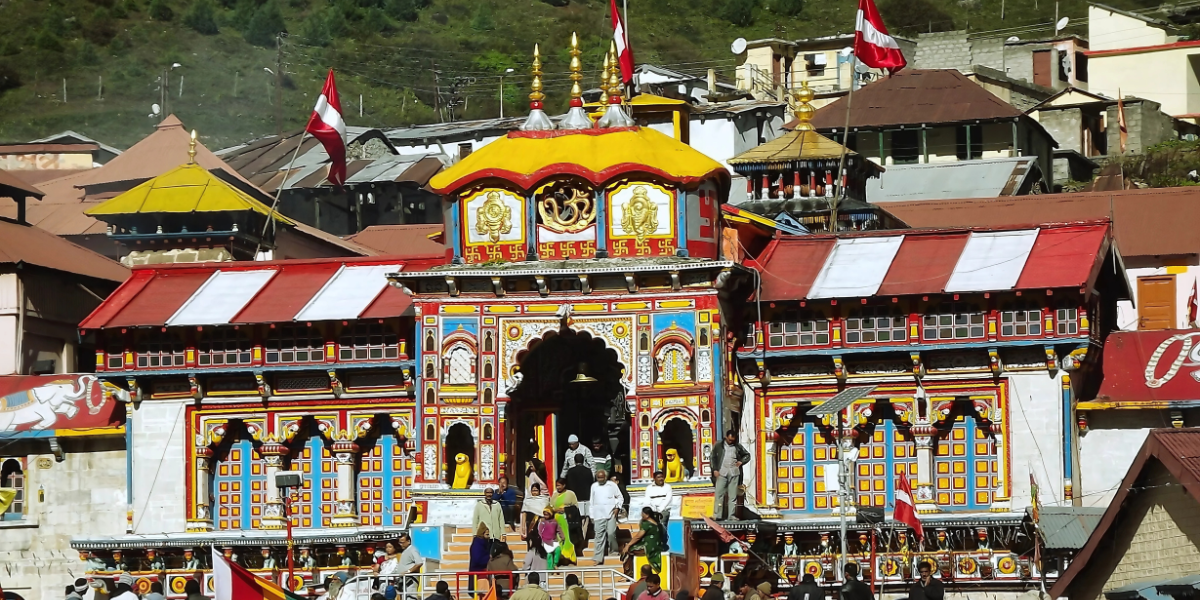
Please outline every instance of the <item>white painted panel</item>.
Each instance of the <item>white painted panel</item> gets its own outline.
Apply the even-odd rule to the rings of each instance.
[[[176,312],[167,322],[168,325],[213,325],[228,324],[259,292],[278,271],[274,269],[246,271],[216,271]]]
[[[388,283],[385,274],[398,272],[403,268],[399,265],[375,265],[342,267],[305,306],[296,316],[296,320],[311,321],[349,319],[357,318],[379,294]]]
[[[894,259],[903,241],[904,236],[888,237],[839,238],[807,297],[812,298],[837,298],[866,297],[876,294]]]
[[[946,286],[946,292],[998,291],[1010,289],[1014,287],[1024,268],[1030,252],[1038,235],[1038,230],[1027,230],[992,232],[972,232]]]

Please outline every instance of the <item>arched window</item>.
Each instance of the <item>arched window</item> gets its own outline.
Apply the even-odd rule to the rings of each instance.
[[[494,397],[494,393],[491,387],[485,389],[483,393],[483,404],[492,404]]]
[[[483,430],[482,439],[485,441],[492,441],[493,437],[493,428],[491,423],[485,423],[483,426]]]
[[[435,404],[436,400],[436,391],[432,388],[427,388],[425,395],[425,400],[426,404]]]
[[[689,352],[683,345],[676,343],[670,343],[661,347],[656,358],[658,360],[659,382],[664,383],[677,383],[691,381],[691,358]]]
[[[0,520],[18,520],[23,519],[25,499],[25,480],[22,465],[17,459],[7,459],[0,468],[0,487],[17,490],[12,503],[4,513],[0,516]]]
[[[639,350],[643,352],[648,352],[650,348],[649,345],[649,337],[648,333],[643,332],[640,337],[639,344]]]
[[[427,423],[425,431],[425,441],[437,441],[437,435],[435,425],[432,423]]]
[[[703,328],[700,330],[699,345],[702,346],[709,346],[709,334],[707,328]]]
[[[425,338],[424,351],[431,353],[436,352],[436,342],[435,335],[433,330],[427,330]]]
[[[491,362],[485,362],[483,370],[483,379],[492,379],[494,374],[493,367]]]
[[[489,352],[489,353],[494,351],[494,340],[492,331],[487,331],[485,334],[483,348],[484,352]]]
[[[427,379],[434,379],[436,376],[436,371],[434,363],[431,361],[426,363],[426,365],[424,377]]]
[[[474,384],[476,380],[475,371],[475,355],[465,344],[456,344],[448,352],[444,369],[445,378],[444,383],[450,385],[467,385]]]

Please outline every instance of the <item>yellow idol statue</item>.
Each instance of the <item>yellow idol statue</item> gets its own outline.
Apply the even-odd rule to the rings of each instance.
[[[452,488],[457,489],[464,489],[469,487],[472,474],[472,466],[466,454],[460,453],[455,456],[456,465],[453,479]]]
[[[662,464],[662,470],[664,471],[665,481],[669,483],[684,481],[685,477],[685,468],[683,462],[680,458],[677,450],[673,448],[666,450],[666,457],[665,464]]]

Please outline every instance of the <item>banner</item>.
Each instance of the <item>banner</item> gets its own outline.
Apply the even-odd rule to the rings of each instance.
[[[124,424],[124,398],[128,397],[124,390],[100,381],[93,374],[62,374],[37,376],[0,376],[0,437],[12,437],[67,430],[80,430],[111,427]]]

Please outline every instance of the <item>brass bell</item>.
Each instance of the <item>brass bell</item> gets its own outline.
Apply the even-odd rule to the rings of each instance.
[[[593,383],[598,380],[581,372],[576,375],[576,376],[571,383]]]

